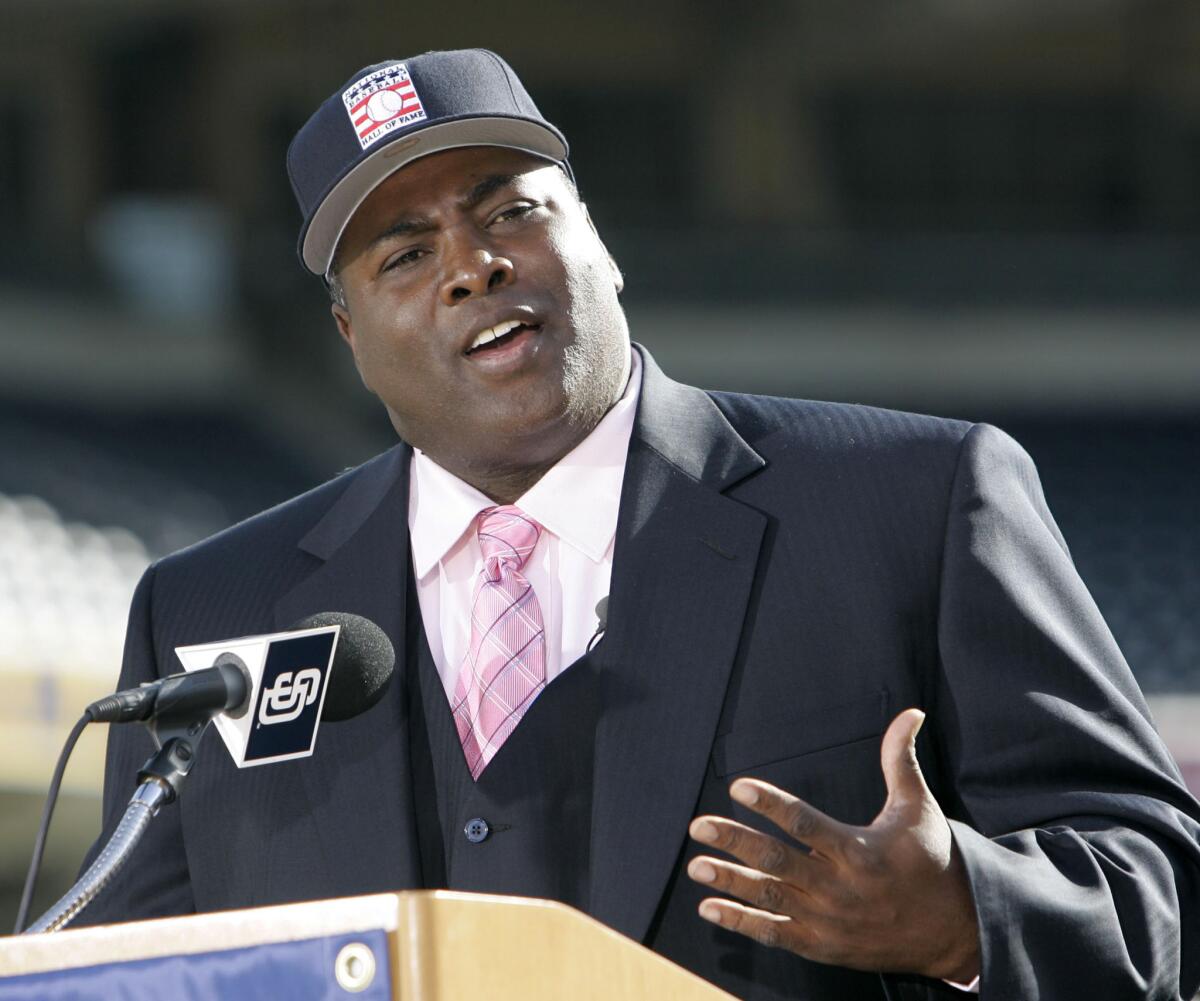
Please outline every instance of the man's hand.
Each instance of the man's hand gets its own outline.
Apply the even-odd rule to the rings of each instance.
[[[925,717],[921,710],[907,709],[892,721],[883,739],[881,758],[888,794],[883,809],[868,827],[842,824],[799,799],[756,779],[738,779],[731,787],[731,797],[775,823],[790,839],[777,839],[725,818],[704,816],[694,819],[689,830],[694,839],[730,854],[744,865],[701,855],[687,867],[691,879],[746,901],[750,906],[719,898],[706,898],[698,908],[703,918],[772,946],[784,947],[814,961],[879,972],[909,972],[961,982],[971,981],[980,971],[978,923],[963,864],[955,851],[948,823],[925,783],[915,756],[915,737]]]

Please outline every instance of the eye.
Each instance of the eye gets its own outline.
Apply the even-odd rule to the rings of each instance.
[[[426,252],[423,248],[413,248],[388,259],[380,271],[388,271],[398,267],[406,266],[414,263],[422,257]]]
[[[501,222],[511,221],[526,215],[541,206],[534,203],[522,202],[508,207],[502,210],[492,217],[489,225]]]

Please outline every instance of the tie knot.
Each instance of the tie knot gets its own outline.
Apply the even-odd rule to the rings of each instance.
[[[478,537],[488,577],[494,580],[499,578],[502,568],[521,569],[536,545],[541,531],[541,525],[512,505],[489,508],[481,513],[478,524]]]

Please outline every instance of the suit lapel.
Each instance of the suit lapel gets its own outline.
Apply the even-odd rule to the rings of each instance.
[[[668,381],[646,355],[642,391],[624,479],[605,638],[600,648],[605,710],[596,735],[591,853],[592,915],[638,941],[643,938],[678,857],[700,789],[741,633],[765,524],[762,514],[720,493],[765,465],[762,459],[739,437],[706,393]]]
[[[420,861],[413,814],[408,738],[406,639],[406,596],[409,573],[407,514],[410,450],[402,444],[365,466],[322,520],[300,541],[300,548],[323,561],[310,575],[278,601],[275,610],[277,628],[285,629],[306,616],[325,610],[359,614],[378,624],[391,639],[396,655],[396,668],[387,694],[381,702],[357,719],[321,726],[314,755],[302,763],[304,784],[330,880],[347,888],[340,893],[420,886]]]

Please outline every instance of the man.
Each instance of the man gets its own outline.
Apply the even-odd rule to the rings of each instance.
[[[133,601],[122,686],[174,670],[175,646],[280,628],[318,610],[354,611],[380,623],[398,648],[397,674],[386,700],[356,720],[323,729],[313,758],[239,773],[214,741],[202,746],[182,801],[154,823],[139,866],[98,900],[92,921],[424,886],[521,893],[566,900],[741,997],[763,998],[1040,997],[1175,998],[1200,984],[1196,907],[1200,884],[1199,811],[1150,725],[1143,699],[1070,562],[1025,453],[995,429],[865,408],[709,393],[672,383],[627,336],[619,274],[577,196],[562,140],[498,56],[475,49],[368,66],[320,107],[294,140],[287,163],[302,211],[301,260],[331,286],[334,319],[366,385],[385,405],[402,443],[361,468],[150,568]],[[127,727],[110,741],[105,819],[112,828],[150,744]]]

